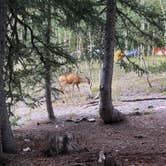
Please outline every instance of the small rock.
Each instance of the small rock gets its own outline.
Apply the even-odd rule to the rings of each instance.
[[[148,108],[151,109],[149,108],[154,108],[154,106],[153,105],[149,105]]]
[[[105,155],[103,151],[100,151],[99,153],[99,157],[98,162],[101,163],[106,159]]]
[[[30,139],[24,139],[25,142],[30,142]]]
[[[88,120],[87,117],[84,117],[80,120],[83,121],[87,121]]]
[[[88,117],[83,117],[79,119],[76,119],[76,121],[80,122],[89,120],[86,118]]]
[[[71,119],[67,119],[64,121],[69,122],[73,122],[73,120]]]
[[[136,138],[141,139],[145,137],[141,135],[138,135],[133,137]]]
[[[97,121],[93,118],[91,118],[86,120],[89,122],[93,122]]]
[[[77,119],[72,121],[75,123],[78,123],[82,121],[79,119]]]
[[[26,152],[31,151],[30,147],[26,147],[28,148],[23,148],[23,151]]]
[[[139,108],[135,108],[134,110],[139,110]]]
[[[133,113],[132,114],[132,115],[137,116],[141,116],[143,114],[141,112],[137,111]]]
[[[151,111],[144,111],[144,115],[148,115],[151,114]]]

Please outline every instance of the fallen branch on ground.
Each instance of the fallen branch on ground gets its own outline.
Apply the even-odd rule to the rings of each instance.
[[[141,101],[154,100],[166,100],[166,97],[155,97],[157,98],[153,97],[155,98],[148,98],[136,99],[122,100],[120,101],[123,102],[134,102]]]

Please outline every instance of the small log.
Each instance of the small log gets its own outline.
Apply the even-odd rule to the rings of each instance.
[[[56,122],[56,120],[51,120],[47,121],[37,122],[37,125],[48,124],[55,124]]]
[[[87,103],[87,105],[96,104],[100,103],[99,102],[99,100],[94,100],[92,101]]]
[[[46,140],[46,145],[43,151],[44,155],[48,156],[46,157],[54,156],[62,154],[63,156],[63,154],[74,153],[85,151],[86,149],[82,147],[77,143],[72,134],[62,132],[58,132],[54,133],[50,132],[50,134],[49,132],[46,138],[47,142]]]
[[[133,99],[125,100],[121,100],[121,102],[134,102],[141,101],[154,100],[166,100],[166,97],[155,97],[157,98],[153,97],[155,98],[144,98],[140,99],[142,98],[138,99]]]

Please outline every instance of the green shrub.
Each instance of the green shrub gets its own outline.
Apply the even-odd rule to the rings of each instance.
[[[166,72],[166,62],[162,62],[158,65],[149,66],[149,68],[148,68],[150,72],[155,73],[157,73]]]

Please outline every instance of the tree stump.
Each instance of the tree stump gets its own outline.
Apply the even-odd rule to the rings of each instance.
[[[46,155],[48,157],[70,153],[75,153],[79,152],[84,151],[87,149],[85,148],[84,148],[77,143],[76,139],[74,139],[73,135],[68,133],[60,132],[53,133],[51,132],[47,134],[46,139],[46,145],[44,149],[43,150],[44,155]]]

